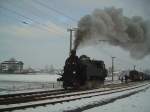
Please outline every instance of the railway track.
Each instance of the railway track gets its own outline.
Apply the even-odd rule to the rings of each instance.
[[[14,94],[0,95],[0,105],[5,105],[12,104],[23,103],[28,102],[42,100],[50,98],[48,99],[52,98],[51,99],[56,97],[57,94],[57,97],[63,97],[61,96],[65,94],[66,95],[68,93],[79,92],[79,90],[68,90],[60,89],[58,90],[42,91],[35,92],[23,93]],[[120,85],[120,87],[126,85],[134,85],[131,83],[128,84],[121,84],[123,85],[117,84],[113,84],[103,85],[105,86],[101,87],[105,89],[100,91],[108,91],[105,88],[119,87],[117,86]],[[86,91],[83,90],[80,90],[80,94],[83,91],[82,95],[83,94],[86,94]],[[95,88],[94,91],[96,90]]]
[[[62,94],[73,92],[78,91],[76,90],[68,90],[60,89],[58,90],[43,91],[34,92],[24,93],[12,94],[4,95],[0,95],[0,105],[12,104],[23,103],[32,101],[41,100],[42,100],[43,95],[44,96],[48,96]]]
[[[83,91],[75,90],[68,90],[66,91],[62,89],[63,90],[58,90],[38,92],[26,93],[21,94],[9,95],[9,97],[7,97],[3,95],[5,97],[0,96],[0,111],[10,111],[18,109],[22,109],[32,107],[40,106],[49,104],[53,104],[65,102],[76,100],[84,98],[89,98],[91,97],[103,95],[110,94],[123,91],[129,90],[141,87],[150,84],[147,82],[142,82],[144,83],[138,82],[134,83],[124,84],[106,85],[103,88],[90,90],[81,90]],[[6,104],[7,105],[10,104],[7,108]],[[32,103],[28,103],[31,102],[32,100]],[[19,105],[14,105],[17,104]],[[33,102],[34,100],[34,104]],[[1,108],[2,107],[4,108]]]

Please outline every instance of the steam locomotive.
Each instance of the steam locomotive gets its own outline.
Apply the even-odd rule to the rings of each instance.
[[[143,72],[140,72],[136,70],[131,70],[129,73],[129,79],[132,81],[139,81],[146,80],[150,80],[150,75],[147,74]]]
[[[95,88],[101,85],[101,83],[104,83],[105,78],[107,75],[107,71],[105,67],[104,61],[98,60],[91,60],[88,56],[84,55],[83,55],[78,58],[78,56],[76,56],[76,51],[72,49],[71,54],[66,60],[64,68],[64,73],[62,74],[62,78],[60,79],[63,83],[63,88],[67,89],[70,88],[76,88],[74,89],[81,88]]]
[[[137,81],[144,80],[144,73],[140,72],[139,72],[136,70],[131,70],[129,73],[129,79],[132,81]]]
[[[137,81],[150,80],[150,74],[149,74],[135,70],[131,70],[127,72],[123,71],[123,72],[120,76],[119,78],[120,80],[123,79],[121,80],[125,79],[127,81]]]

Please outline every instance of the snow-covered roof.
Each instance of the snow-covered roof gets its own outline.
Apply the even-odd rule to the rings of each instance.
[[[25,64],[21,61],[5,61],[0,64]]]

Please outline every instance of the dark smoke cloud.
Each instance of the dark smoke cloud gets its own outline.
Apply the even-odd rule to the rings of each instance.
[[[98,43],[100,43],[99,39],[100,40],[109,40],[105,42],[108,42],[110,45],[119,46],[124,49],[129,51],[131,56],[137,59],[140,59],[144,57],[145,56],[150,54],[150,22],[148,21],[143,20],[143,18],[138,16],[135,16],[131,18],[126,17],[123,15],[123,11],[121,8],[117,9],[113,7],[110,8],[106,8],[102,10],[100,9],[98,9],[94,10],[92,14],[82,17],[78,24],[78,26],[79,30],[76,32],[75,37],[74,45],[74,49],[77,49],[82,45],[90,41],[94,41]]]

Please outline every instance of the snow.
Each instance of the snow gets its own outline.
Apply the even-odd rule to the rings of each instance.
[[[147,86],[134,89],[133,89],[127,91],[110,94],[97,96],[91,98],[87,98],[79,100],[67,102],[65,102],[61,104],[50,105],[42,106],[34,108],[28,108],[24,110],[17,110],[13,112],[32,112],[30,111],[35,112],[60,112],[64,111],[77,110],[84,109],[84,107],[87,107],[89,105],[104,104],[103,103],[111,101],[112,99],[116,99],[121,97],[122,96],[127,95],[146,88],[146,87],[150,87],[149,86],[148,84]],[[89,112],[87,111],[93,112],[93,110],[88,110],[85,112]],[[80,96],[78,96],[74,96],[74,97],[71,98],[78,97]],[[27,104],[31,104],[34,102],[31,102]],[[130,100],[127,100],[127,104],[129,101]],[[148,91],[150,94],[150,89]],[[57,100],[59,99],[55,99],[53,100]],[[51,100],[50,100],[48,101],[53,101]],[[103,107],[102,105],[101,107]],[[99,111],[98,109],[97,111]]]
[[[0,74],[0,81],[15,81],[30,82],[55,82],[58,80],[56,79],[60,77],[60,76],[55,74],[51,74],[41,73],[42,74],[39,73],[37,74]]]
[[[96,96],[91,98],[87,98],[79,100],[61,103],[53,105],[40,106],[35,108],[28,108],[24,110],[16,110],[12,112],[58,112],[74,110],[80,111],[82,109],[86,112],[150,112],[150,106],[149,108],[150,98],[149,96],[150,92],[150,88],[143,92],[138,93],[129,97],[117,100],[116,101],[112,103],[108,103],[107,105],[103,105],[102,104],[106,102],[108,102],[112,99],[117,99],[120,97],[145,88],[149,86],[150,85],[143,87],[126,91],[105,95]],[[8,94],[24,92],[38,91],[54,89],[57,89],[61,87],[61,84],[58,84],[56,81],[59,76],[55,74],[34,74],[26,75],[20,74],[15,75],[9,74],[11,75],[4,74],[0,76],[0,94]],[[111,77],[106,78],[107,83],[120,83],[120,81],[118,81],[118,77],[116,75],[113,82],[110,81]],[[59,99],[54,99],[52,100],[47,100],[36,102],[37,103],[48,102],[57,100]],[[92,105],[94,108],[86,110],[89,105]],[[103,106],[94,107],[94,105],[96,105],[98,104],[102,105]],[[29,102],[31,103],[26,103],[29,104],[33,104],[33,102]],[[75,98],[75,95],[74,97],[69,97],[71,98]],[[80,97],[81,96],[76,96],[76,97]],[[108,89],[110,88],[106,88],[104,89]],[[16,106],[17,105],[12,105],[14,106]],[[11,105],[7,105],[10,106],[12,106]],[[84,95],[87,96],[89,95]],[[0,108],[2,107],[1,105]]]
[[[57,82],[57,78],[61,77],[60,75],[52,74],[42,74],[44,73],[40,74],[39,73],[37,74],[0,74],[0,95],[7,94],[21,93],[26,92],[38,91],[47,90],[58,89],[62,88],[62,84],[61,82]],[[111,84],[113,83],[118,84],[116,83],[121,83],[118,79],[117,81],[118,77],[116,76],[114,76],[114,80],[112,83],[111,78],[112,77],[107,77],[107,82],[104,83],[107,84]]]
[[[57,82],[57,78],[61,77],[60,76],[55,74],[0,74],[0,95],[5,94],[10,94],[26,92],[37,91],[46,90],[50,90],[54,88],[56,89],[61,88],[61,83],[59,83]]]
[[[150,96],[149,98],[150,92],[150,88],[147,90],[142,92],[131,96],[123,99],[120,99],[112,103],[107,104],[107,105],[97,107],[83,111],[84,112],[150,112]]]
[[[112,80],[112,76],[108,75],[110,76],[108,76],[104,79],[107,81],[111,81]],[[113,78],[114,81],[116,81],[120,78],[119,77],[118,75],[114,75]]]
[[[122,82],[120,81],[118,75],[114,75],[113,80],[112,82],[112,75],[111,77],[110,75],[105,78],[105,83],[103,84],[117,84]]]

